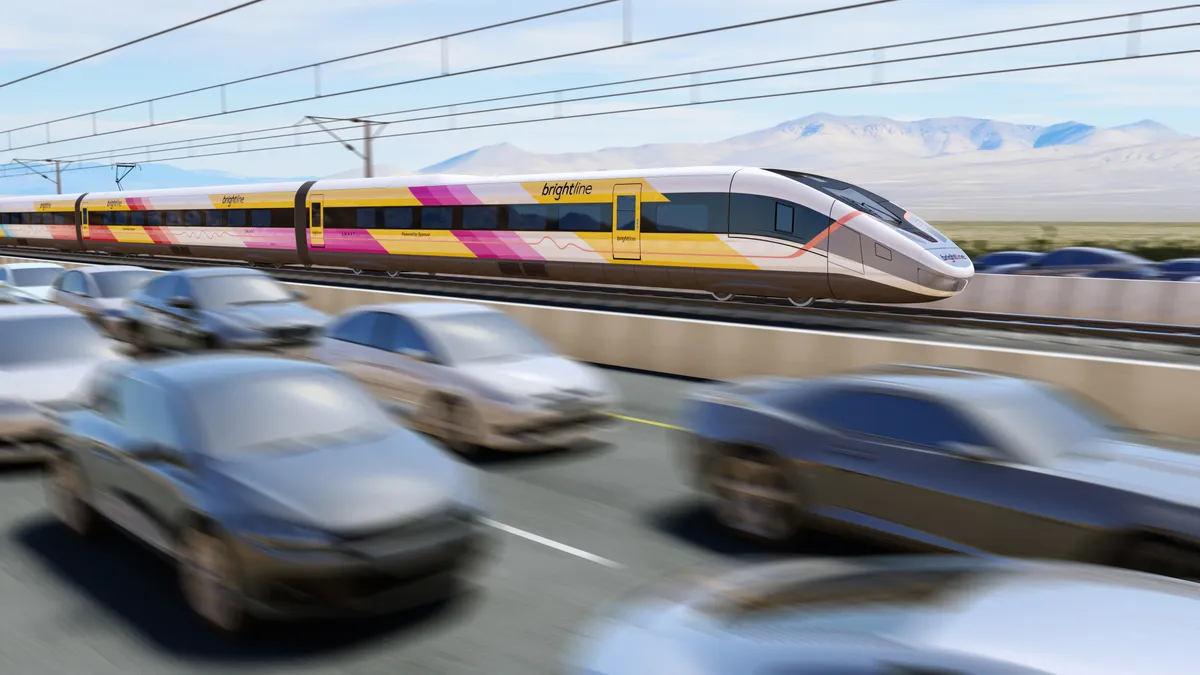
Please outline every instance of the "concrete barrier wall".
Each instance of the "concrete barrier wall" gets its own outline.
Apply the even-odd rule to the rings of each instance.
[[[1043,380],[1082,393],[1124,417],[1133,426],[1160,434],[1200,438],[1200,416],[1194,413],[1193,397],[1200,391],[1200,367],[877,337],[577,310],[560,309],[505,303],[479,302],[502,309],[538,332],[564,353],[578,359],[600,364],[709,379],[726,379],[758,375],[811,376],[896,362],[983,369]],[[344,289],[304,284],[290,284],[307,292],[312,307],[334,314],[362,305],[431,300],[428,296],[381,291]]]
[[[1188,325],[1200,325],[1200,283],[1158,281],[1025,276],[980,274],[975,276],[963,292],[952,298],[923,305],[928,307],[972,311],[1056,316],[1083,319],[1123,321]]]

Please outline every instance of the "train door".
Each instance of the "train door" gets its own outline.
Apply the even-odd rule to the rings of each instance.
[[[614,185],[614,214],[612,238],[613,258],[619,260],[641,260],[640,216],[641,184]]]
[[[317,248],[324,248],[325,244],[324,239],[323,214],[323,194],[312,194],[310,202],[310,246]]]
[[[89,211],[88,207],[81,210],[81,236],[83,240],[88,240],[90,237],[89,218],[88,220]]]

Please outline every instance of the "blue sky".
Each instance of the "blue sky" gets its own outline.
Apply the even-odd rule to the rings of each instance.
[[[1200,135],[1199,54],[1180,57],[690,108],[378,140],[376,161],[414,170],[485,144],[508,142],[538,152],[573,152],[618,145],[716,140],[817,112],[882,115],[900,119],[961,115],[1043,124],[1072,119],[1105,127],[1151,118],[1186,133]],[[12,152],[0,135],[0,158],[56,156],[291,124],[308,115],[343,117],[704,68],[1182,4],[1155,0],[900,0],[894,3],[731,32],[290,105],[278,108]],[[3,129],[575,5],[583,0],[268,0],[248,9],[30,81],[0,89],[0,125]],[[237,0],[43,0],[7,4],[0,30],[0,80],[5,80],[236,4]],[[451,67],[455,70],[612,44],[622,39],[621,2],[450,41]],[[632,0],[635,40],[815,9],[854,4],[851,0]],[[1125,54],[1125,37],[885,67],[885,80]],[[327,175],[356,168],[361,161],[344,149],[332,145],[173,162],[187,169],[214,169],[255,176]],[[321,69],[322,91],[328,92],[436,74],[442,63],[438,45],[425,45]],[[699,89],[701,99],[789,91],[871,81],[872,69],[861,68]],[[311,71],[229,88],[226,100],[233,107],[307,95],[314,89]],[[564,105],[567,114],[690,100],[687,90]],[[978,46],[1126,29],[1126,20],[971,41]],[[219,94],[209,92],[155,105],[156,120],[220,110]],[[1140,39],[1143,53],[1193,48],[1200,28],[1149,33]],[[101,131],[145,122],[145,108],[108,113],[97,118]],[[759,75],[803,67],[863,63],[869,54],[735,72]],[[458,125],[545,115],[548,109],[458,117]],[[1145,17],[1143,27],[1200,21],[1200,10]],[[886,51],[888,58],[953,50],[968,42]],[[53,126],[57,138],[91,131],[91,120]],[[449,120],[391,126],[388,131],[445,128]],[[14,143],[45,138],[45,129],[14,135]]]

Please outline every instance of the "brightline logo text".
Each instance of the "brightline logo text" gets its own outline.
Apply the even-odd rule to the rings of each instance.
[[[555,201],[559,201],[563,196],[588,195],[592,195],[593,186],[589,184],[584,184],[578,181],[573,183],[545,183],[542,192],[542,196],[549,196],[553,195]]]

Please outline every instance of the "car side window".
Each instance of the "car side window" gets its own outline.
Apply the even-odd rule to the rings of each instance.
[[[94,383],[89,396],[88,407],[97,414],[113,422],[120,423],[122,419],[122,408],[119,393],[119,388],[125,377],[116,373],[102,374]]]
[[[0,268],[0,282],[8,282],[8,273],[7,269]]]
[[[129,437],[154,444],[162,449],[181,450],[183,446],[182,438],[171,404],[171,397],[161,388],[133,378],[124,378],[120,384],[120,406],[123,413],[124,430]]]
[[[397,353],[407,350],[413,350],[426,353],[432,353],[430,346],[413,323],[406,318],[393,315],[386,315],[383,319],[377,333],[379,337],[377,347]]]
[[[70,272],[62,277],[62,290],[71,293],[79,294],[86,292],[86,285],[85,280],[82,274],[78,272]]]
[[[947,443],[960,443],[975,446],[995,448],[986,435],[956,411],[941,403],[928,399],[903,395],[861,391],[844,391],[821,397],[809,403],[806,413],[818,421],[837,429],[913,445],[943,449]]]
[[[330,337],[337,340],[367,346],[372,346],[376,324],[380,314],[376,312],[364,312],[344,320],[330,331]]]
[[[167,293],[173,288],[176,277],[168,275],[164,275],[156,278],[146,285],[142,293],[149,298],[164,300],[168,298]]]
[[[1057,267],[1068,266],[1078,264],[1077,251],[1059,250],[1047,254],[1038,262],[1039,266],[1046,267]]]

